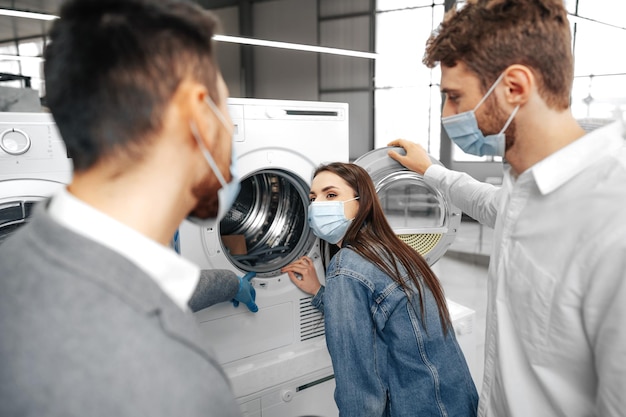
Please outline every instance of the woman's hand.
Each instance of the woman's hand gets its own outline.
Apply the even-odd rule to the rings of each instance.
[[[286,272],[293,283],[303,291],[311,295],[316,295],[321,286],[312,259],[306,256],[304,256],[281,269],[281,272]]]

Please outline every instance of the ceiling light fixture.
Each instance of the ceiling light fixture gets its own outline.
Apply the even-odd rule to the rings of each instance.
[[[259,46],[263,46],[294,50],[324,53],[363,58],[376,59],[378,55],[374,53],[334,48],[317,46],[283,42],[272,41],[257,39],[240,37],[221,35],[214,35],[214,39],[217,41],[243,44]],[[0,15],[24,18],[51,21],[59,17],[51,14],[38,13],[0,8]]]
[[[221,35],[214,35],[213,39],[217,41],[243,44],[259,46],[264,46],[278,48],[331,54],[356,57],[362,58],[375,59],[379,58],[377,53],[365,52],[350,50],[335,48],[317,46],[265,40],[250,38]]]
[[[50,14],[30,12],[17,10],[0,8],[0,15],[24,18],[49,21],[59,18],[57,16]]]

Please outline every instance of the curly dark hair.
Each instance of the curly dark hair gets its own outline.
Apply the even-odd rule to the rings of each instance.
[[[538,80],[539,93],[550,107],[561,110],[568,109],[573,79],[573,56],[571,48],[571,33],[566,10],[562,0],[470,0],[463,8],[450,10],[439,27],[427,41],[425,54],[423,60],[424,64],[431,68],[439,63],[448,67],[453,67],[459,62],[463,62],[480,80],[485,91],[507,67],[514,64],[520,64],[529,67]]]

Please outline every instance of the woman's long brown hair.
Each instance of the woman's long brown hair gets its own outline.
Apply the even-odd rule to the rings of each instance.
[[[372,180],[366,170],[356,164],[337,162],[319,166],[315,171],[313,177],[322,172],[327,171],[335,174],[342,178],[355,192],[355,197],[358,196],[359,210],[343,238],[343,246],[349,246],[359,254],[373,263],[380,269],[392,278],[405,292],[410,301],[411,295],[414,291],[404,280],[398,268],[398,262],[406,269],[409,278],[417,290],[420,303],[420,310],[423,318],[425,314],[423,295],[423,285],[430,289],[437,303],[442,329],[446,335],[451,322],[443,290],[438,279],[422,256],[399,238],[394,232],[386,218]]]

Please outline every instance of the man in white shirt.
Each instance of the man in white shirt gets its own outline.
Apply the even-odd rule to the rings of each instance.
[[[428,42],[424,62],[431,67],[441,63],[441,91],[446,94],[441,123],[451,139],[465,151],[477,155],[503,155],[509,164],[502,188],[478,182],[467,175],[432,164],[421,146],[401,139],[389,143],[406,148],[406,157],[390,150],[390,156],[423,176],[426,182],[441,190],[452,202],[481,223],[494,227],[494,246],[488,273],[488,300],[484,378],[479,405],[479,415],[493,417],[518,416],[622,416],[626,407],[626,327],[622,322],[626,314],[626,154],[626,131],[622,120],[587,134],[574,119],[568,106],[573,74],[569,24],[562,0],[524,0],[488,1],[471,2],[449,15]]]
[[[37,206],[30,222],[5,240],[0,248],[0,415],[93,416],[200,416],[233,417],[241,415],[228,381],[189,309],[207,307],[206,299],[189,300],[198,286],[200,270],[170,249],[168,243],[185,217],[199,224],[215,224],[226,212],[239,192],[237,177],[231,166],[233,126],[226,107],[228,91],[214,57],[213,37],[217,23],[212,15],[192,3],[169,0],[71,0],[64,3],[52,27],[44,64],[47,102],[74,165],[73,179],[67,188]],[[256,308],[249,295],[238,300]]]

